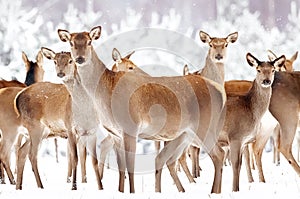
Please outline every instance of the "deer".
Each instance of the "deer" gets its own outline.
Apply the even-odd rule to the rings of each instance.
[[[246,58],[249,65],[256,68],[256,76],[249,91],[246,95],[227,95],[226,108],[226,113],[224,125],[219,138],[220,143],[228,143],[230,147],[230,156],[233,172],[233,180],[232,191],[239,191],[239,178],[242,159],[242,153],[247,144],[253,142],[255,138],[256,131],[260,124],[261,119],[267,110],[269,105],[270,99],[272,94],[272,90],[271,86],[274,80],[275,68],[282,67],[285,61],[285,56],[283,55],[271,62],[260,61],[250,53],[246,53]]]
[[[37,158],[38,149],[42,139],[52,136],[59,136],[63,138],[68,138],[68,143],[70,150],[72,160],[72,169],[73,173],[72,186],[72,191],[77,189],[76,177],[78,160],[75,133],[72,128],[72,114],[71,97],[65,86],[62,84],[56,84],[49,82],[38,82],[27,87],[17,94],[14,101],[14,108],[18,118],[20,119],[22,124],[28,131],[28,138],[23,145],[19,148],[18,155],[16,189],[21,190],[22,188],[24,165],[28,154],[32,167],[33,173],[34,173],[38,188],[44,188],[38,171]]]
[[[275,158],[280,156],[276,151],[280,151],[286,158],[291,164],[295,171],[300,175],[300,169],[291,152],[292,142],[293,144],[293,138],[295,134],[297,126],[297,122],[293,118],[290,122],[291,126],[295,129],[294,133],[290,132],[285,124],[286,133],[282,132],[281,126],[279,121],[280,119],[283,123],[283,119],[277,115],[276,117],[272,112],[279,112],[279,110],[275,107],[279,102],[282,95],[293,96],[290,98],[297,101],[297,95],[295,95],[291,92],[298,92],[290,89],[283,91],[284,85],[291,86],[293,81],[297,82],[298,75],[297,77],[298,72],[289,71],[293,69],[293,62],[296,60],[298,52],[296,52],[290,59],[286,59],[283,67],[279,68],[279,72],[276,72],[274,85],[277,86],[272,86],[272,90],[273,94],[271,98],[270,104],[269,111],[272,115],[271,117],[274,121],[269,128],[262,125],[257,134],[255,142],[251,144],[252,150],[254,154],[256,165],[258,170],[259,178],[259,182],[265,182],[262,166],[262,161],[261,161],[263,150],[270,136],[276,137],[276,134],[280,136],[273,140],[276,146],[282,145],[281,141],[283,140],[286,148],[281,150],[279,148],[275,148],[274,153]],[[291,106],[296,106],[294,100],[293,103],[289,104],[291,102],[284,102],[288,104],[281,105],[277,108],[287,109],[291,109]],[[272,51],[268,50],[268,56],[271,61],[277,58],[277,57]],[[297,117],[297,106],[292,113]],[[250,169],[246,171],[252,176],[249,177],[253,179]],[[281,78],[287,76],[291,78],[291,82],[286,78]],[[282,103],[287,100],[288,99],[283,98]],[[297,90],[297,86],[293,88]],[[282,74],[286,72],[288,74]],[[246,165],[250,164],[246,162]],[[272,105],[272,110],[270,109]]]
[[[108,152],[108,151],[112,149],[112,139],[110,136],[101,144],[105,150],[101,151],[103,154],[100,155],[101,160],[99,170],[98,172],[98,163],[95,148],[96,150],[96,146],[97,138],[94,133],[96,127],[93,125],[99,124],[99,122],[93,108],[89,106],[85,106],[82,104],[87,104],[86,102],[91,100],[85,88],[80,83],[81,79],[77,71],[77,67],[71,56],[71,52],[65,52],[55,53],[53,50],[43,47],[42,46],[41,50],[44,56],[49,59],[54,61],[55,65],[56,72],[58,77],[63,78],[63,81],[72,97],[72,108],[74,116],[74,120],[75,124],[80,130],[85,132],[80,134],[92,134],[89,139],[83,139],[87,136],[79,136],[79,145],[80,162],[82,170],[82,181],[86,183],[86,169],[85,165],[86,157],[86,149],[87,145],[90,145],[89,150],[91,151],[93,164],[99,185],[99,189],[102,189],[102,184],[100,180],[103,176],[103,173],[105,158]],[[115,63],[112,68],[113,71],[128,71],[132,70],[136,67],[131,64],[123,64],[124,62],[128,63],[132,62],[127,61],[134,52],[134,51],[127,55],[126,57],[122,58],[118,50],[114,48],[112,54],[117,56],[113,56]],[[68,179],[71,175],[71,168],[69,167],[68,172]],[[91,118],[88,122],[86,119],[87,117]],[[97,120],[93,121],[94,117]],[[69,165],[70,165],[71,160],[69,160]]]
[[[273,161],[277,166],[280,165],[280,155],[278,149],[279,144],[280,128],[279,124],[277,124],[271,136],[271,138],[273,142]],[[294,71],[293,64],[295,60],[296,60],[298,55],[298,51],[296,51],[291,57],[291,58],[286,60],[285,64],[281,71],[285,71],[290,72]],[[269,60],[273,60],[277,58],[276,54],[270,50],[268,50],[268,56]]]
[[[107,68],[104,63],[100,60],[91,43],[100,38],[101,30],[101,26],[96,26],[88,32],[80,32],[70,33],[68,30],[58,29],[59,36],[62,41],[70,43],[72,57],[75,61],[83,84],[94,98],[96,102],[102,124],[112,134],[118,135],[123,141],[124,146],[119,150],[125,150],[125,161],[129,179],[130,193],[134,193],[134,169],[136,145],[136,141],[137,137],[158,141],[170,141],[158,155],[155,160],[156,191],[160,193],[161,189],[160,182],[162,167],[167,161],[167,165],[173,164],[186,147],[192,142],[203,143],[203,145],[208,151],[214,163],[215,169],[215,174],[212,189],[212,193],[220,193],[221,184],[222,160],[217,154],[222,153],[222,149],[216,144],[218,136],[219,128],[221,131],[224,113],[223,109],[225,104],[226,98],[224,88],[217,83],[208,79],[197,75],[193,75],[169,77],[151,77],[134,72],[114,72]],[[171,170],[171,175],[180,192],[184,190],[175,171]],[[174,88],[179,95],[175,95],[169,88]],[[199,116],[194,110],[198,110],[201,114],[201,120]],[[125,104],[127,107],[122,106],[126,100],[129,100]],[[124,183],[121,190],[119,187],[119,191],[123,192]],[[124,172],[123,164],[120,172]],[[159,103],[159,106],[152,106]],[[131,117],[127,116],[129,112]],[[128,121],[129,117],[133,119]]]
[[[2,89],[0,89],[0,101],[1,105],[0,110],[0,127],[1,131],[0,152],[0,160],[1,168],[5,169],[9,179],[10,184],[15,184],[15,180],[12,172],[10,167],[10,163],[11,151],[17,137],[19,139],[23,137],[18,134],[18,129],[21,125],[20,121],[17,117],[14,110],[13,103],[15,97],[19,91],[28,86],[34,83],[43,81],[44,72],[43,67],[43,57],[40,51],[36,57],[36,62],[30,61],[27,56],[23,51],[22,53],[22,59],[25,65],[26,71],[25,83],[20,82],[17,80],[13,80],[9,81],[5,80],[0,80],[0,85]],[[0,178],[0,183],[5,183],[4,175],[4,171],[2,170],[2,174]]]
[[[225,72],[225,63],[227,56],[227,48],[229,43],[235,43],[238,38],[238,32],[230,33],[227,37],[223,38],[216,37],[212,37],[207,33],[203,31],[200,31],[199,34],[200,39],[203,43],[207,43],[209,45],[209,49],[206,58],[204,67],[200,70],[193,72],[194,75],[198,74],[202,76],[210,79],[224,86]],[[200,149],[194,146],[192,146],[189,148],[192,160],[192,172],[194,178],[200,177],[200,173],[199,158]],[[184,67],[184,72],[185,74],[189,73],[188,68]]]

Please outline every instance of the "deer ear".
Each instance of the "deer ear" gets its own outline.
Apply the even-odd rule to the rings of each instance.
[[[66,30],[58,29],[58,34],[61,40],[61,41],[65,42],[70,41],[71,37],[70,33]]]
[[[121,62],[121,55],[119,51],[115,48],[114,48],[112,52],[112,57],[115,62]]]
[[[276,54],[271,51],[271,50],[267,50],[269,60],[272,61],[273,61],[278,57],[275,55]]]
[[[210,38],[209,34],[205,33],[204,31],[200,31],[199,33],[200,39],[203,43],[209,43],[211,40],[211,36]]]
[[[130,53],[125,57],[123,58],[130,59],[131,55],[135,53],[135,51],[133,51]]]
[[[253,67],[258,67],[256,66],[260,65],[260,61],[256,58],[250,53],[247,53],[246,58],[249,65]]]
[[[92,40],[96,40],[100,38],[101,32],[101,26],[97,26],[97,27],[92,28],[89,34],[89,35]]]
[[[55,52],[53,50],[43,47],[41,49],[42,54],[48,59],[51,60],[53,60],[55,56]]]
[[[183,75],[188,75],[189,74],[189,70],[187,64],[185,64],[183,70]]]
[[[284,66],[286,59],[287,58],[283,55],[279,57],[280,58],[275,59],[273,63],[274,63],[273,66],[277,69],[279,69]]]
[[[293,62],[297,59],[298,53],[298,51],[289,59]]]
[[[27,72],[30,68],[30,63],[29,65],[30,62],[26,54],[22,51],[22,59],[25,65],[26,70]]]
[[[41,50],[40,50],[37,55],[36,57],[36,61],[38,66],[42,66],[43,62],[43,56]]]
[[[234,33],[229,34],[226,39],[227,43],[232,43],[236,42],[236,41],[238,38],[238,32],[234,32]]]

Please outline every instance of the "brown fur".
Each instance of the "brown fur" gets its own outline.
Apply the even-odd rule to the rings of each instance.
[[[71,51],[73,57],[78,64],[78,71],[82,79],[83,84],[95,99],[100,114],[100,119],[104,126],[118,136],[123,137],[124,145],[126,153],[126,166],[129,174],[130,188],[130,192],[134,193],[134,170],[136,143],[137,136],[144,138],[164,141],[168,141],[172,140],[156,159],[156,183],[160,182],[160,176],[162,167],[166,162],[169,166],[178,156],[182,154],[184,148],[194,139],[193,134],[183,133],[187,130],[194,131],[199,139],[204,142],[204,146],[208,149],[214,163],[216,169],[215,174],[215,178],[212,191],[218,193],[221,191],[221,178],[219,177],[222,170],[222,159],[218,159],[217,152],[221,149],[215,144],[218,133],[218,128],[221,128],[221,122],[223,106],[225,102],[225,94],[224,89],[217,84],[209,80],[196,75],[190,75],[183,77],[151,77],[134,72],[127,73],[121,72],[115,73],[107,69],[104,64],[100,61],[92,46],[87,45],[83,47],[82,43],[87,44],[91,41],[99,38],[100,34],[100,27],[95,27],[90,32],[76,33],[71,34],[65,30],[59,30],[59,34],[62,41],[68,41],[72,44]],[[149,104],[153,104],[157,102],[166,110],[166,118],[159,107],[151,109],[149,116]],[[175,171],[171,173],[175,182],[179,181]],[[135,123],[127,120],[128,115],[128,110]],[[170,148],[181,146],[176,154]],[[160,191],[160,184],[156,184],[156,191]],[[124,102],[128,102],[129,107],[124,106]],[[199,115],[198,109],[201,113],[201,120],[199,120]],[[171,90],[176,91],[176,99],[174,94]],[[120,168],[120,172],[124,172],[124,168]],[[84,36],[78,40],[78,35]],[[180,102],[180,109],[176,108]],[[165,159],[170,156],[172,159]],[[120,187],[119,182],[119,190],[123,191]],[[183,190],[182,185],[179,189]],[[122,132],[121,136],[118,132]]]
[[[25,84],[15,80],[10,81],[2,80],[0,82],[1,87],[11,87],[9,88],[4,88],[0,93],[1,102],[0,113],[0,118],[2,118],[0,122],[0,126],[2,137],[0,144],[0,162],[3,166],[8,174],[9,180],[11,184],[16,184],[10,167],[10,162],[11,150],[14,143],[18,134],[18,128],[21,124],[15,113],[13,106],[13,102],[16,95],[20,90],[26,86]],[[22,56],[26,69],[26,78],[27,82],[31,83],[38,82],[43,80],[44,71],[42,67],[43,60],[39,51],[36,62],[29,61],[25,53],[22,51]],[[3,175],[1,180],[4,184],[4,171],[2,171]],[[22,136],[20,133],[19,137],[22,138]]]
[[[299,175],[299,168],[298,170],[296,164],[293,160],[291,153],[289,151],[285,151],[292,145],[292,140],[289,138],[285,138],[285,136],[294,136],[294,133],[290,133],[286,135],[282,135],[284,134],[278,132],[281,131],[280,125],[274,126],[272,130],[263,128],[263,123],[256,136],[256,140],[251,146],[255,159],[256,165],[258,169],[259,179],[260,182],[265,182],[265,180],[262,168],[262,162],[261,160],[264,148],[267,142],[270,137],[274,140],[275,147],[273,151],[274,152],[273,156],[279,158],[279,147],[281,142],[284,138],[287,148],[284,150],[286,155],[284,156],[290,158],[292,163],[293,167]],[[279,96],[283,95],[282,91],[284,87],[283,88],[282,84],[293,84],[288,82],[286,78],[281,78],[281,76],[282,72],[278,72],[275,76],[275,80],[273,85],[278,84],[280,89],[277,88],[272,90],[273,93],[270,104],[275,109],[275,101],[278,105],[280,103],[286,103],[279,106],[283,108],[283,110],[290,109],[289,106],[293,104],[289,103],[285,97],[284,100],[280,100],[280,97],[277,96],[277,93]],[[290,59],[286,59],[284,66],[284,70],[279,71],[285,71],[289,72],[289,71],[293,70],[293,63],[297,57],[297,51]],[[270,51],[269,52],[268,56],[271,61],[276,59],[276,55]],[[252,179],[253,179],[250,168],[247,171]],[[294,127],[294,119],[289,121]],[[288,90],[284,92],[296,92],[288,89]],[[272,100],[274,96],[276,96],[276,100]],[[250,164],[246,160],[246,165]],[[296,106],[294,111],[292,112],[297,111]],[[289,94],[286,96],[293,95],[294,94]],[[291,76],[297,76],[296,74]],[[286,115],[290,115],[288,112]],[[297,113],[293,113],[294,115]],[[297,79],[297,77],[294,78]],[[254,160],[251,161],[254,162]],[[276,163],[279,164],[279,162]]]
[[[247,60],[250,66],[256,67],[257,71],[256,77],[249,92],[245,95],[227,95],[226,110],[226,115],[222,133],[219,139],[222,143],[228,142],[230,147],[231,159],[233,171],[233,184],[232,191],[239,191],[239,178],[242,156],[242,152],[249,142],[254,141],[256,130],[260,126],[260,121],[263,115],[267,110],[271,95],[271,85],[273,81],[275,67],[281,67],[284,63],[285,59],[284,55],[272,62],[262,62],[258,60],[250,54],[246,54]],[[268,87],[263,87],[264,84]]]
[[[27,154],[29,153],[29,158],[31,162],[33,171],[35,175],[38,187],[43,189],[43,186],[39,174],[37,164],[37,154],[40,143],[42,139],[47,137],[50,132],[55,136],[68,137],[68,141],[71,151],[73,162],[73,178],[72,189],[77,189],[76,180],[76,171],[78,159],[75,138],[74,134],[72,132],[72,119],[71,98],[65,86],[61,84],[55,84],[48,82],[40,82],[32,85],[19,92],[15,99],[15,110],[19,116],[24,127],[27,128],[29,135],[29,140],[26,141],[19,150],[17,177],[17,189],[22,189],[22,183],[24,166]],[[43,131],[48,128],[51,132]]]

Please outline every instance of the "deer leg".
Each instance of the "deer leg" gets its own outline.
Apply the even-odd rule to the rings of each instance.
[[[81,158],[85,161],[83,163],[81,159],[81,164],[84,164],[85,167],[87,148],[88,148],[91,158],[93,167],[95,174],[98,187],[98,190],[102,190],[103,188],[103,187],[100,175],[98,163],[98,159],[97,152],[98,152],[97,147],[98,149],[97,142],[97,138],[95,135],[91,135],[87,137],[87,139],[86,144],[82,143],[79,142],[81,146],[81,152],[79,153],[85,157]],[[85,176],[86,174],[86,170],[84,174]]]
[[[86,166],[86,159],[87,153],[85,140],[84,142],[82,139],[86,139],[81,137],[78,140],[77,147],[78,145],[78,150],[80,162],[81,171],[82,183],[87,183]]]
[[[3,166],[2,161],[0,161],[0,184],[6,184],[5,181],[4,169]]]
[[[254,182],[251,169],[250,162],[250,158],[249,147],[250,146],[246,145],[244,151],[245,162],[247,173],[248,178],[248,182],[250,183]]]
[[[224,156],[224,151],[217,143],[208,153],[212,160],[214,165],[215,170],[213,183],[211,193],[221,193],[222,179],[223,164]]]
[[[178,160],[180,164],[188,179],[190,183],[196,183],[191,174],[189,169],[187,165],[186,158],[186,149],[182,154],[180,158]]]
[[[30,160],[37,184],[38,187],[43,189],[43,187],[39,173],[37,163],[37,158],[38,150],[40,143],[42,139],[42,133],[44,129],[41,125],[40,123],[32,132],[32,133],[30,136],[30,141],[31,143],[29,151],[29,160]]]
[[[235,191],[239,191],[239,184],[240,170],[242,161],[241,148],[241,143],[238,141],[231,141],[230,144],[231,158],[233,173],[233,182],[232,191],[237,192]]]
[[[250,167],[251,169],[255,170],[255,159],[253,149],[253,143],[249,143],[248,146],[249,153]]]
[[[28,155],[30,146],[30,141],[28,140],[26,140],[24,144],[20,147],[17,154],[18,154],[18,156],[17,161],[18,159],[17,166],[17,178],[16,189],[18,190],[22,190],[22,186],[23,176],[24,167],[27,155]]]
[[[194,146],[190,146],[189,150],[190,150],[192,165],[192,173],[194,178],[200,177],[200,171],[201,169],[199,165],[199,156],[200,148]]]
[[[57,164],[59,162],[58,157],[58,143],[57,138],[54,138],[55,149],[56,159]]]
[[[117,161],[119,172],[119,192],[124,192],[124,186],[125,176],[126,162],[125,158],[124,147],[121,141],[116,141],[116,139],[113,146],[117,157]],[[111,145],[112,147],[112,144]]]
[[[124,133],[124,139],[125,155],[126,165],[129,178],[130,189],[130,193],[135,193],[134,182],[134,166],[135,162],[136,146],[136,137],[134,137],[126,133]]]
[[[1,160],[1,167],[3,168],[1,168],[3,171],[2,170],[3,179],[4,181],[4,170],[2,169],[4,168],[6,172],[10,182],[10,184],[15,185],[16,183],[14,179],[13,172],[12,174],[10,163],[10,158],[9,154],[6,154],[4,159]]]
[[[72,161],[71,156],[70,147],[71,146],[67,145],[67,152],[68,164],[67,179],[67,183],[70,183],[71,182],[72,170]]]
[[[183,152],[191,142],[193,140],[192,137],[189,137],[188,133],[184,132],[174,140],[168,142],[156,157],[155,162],[156,176],[155,181],[156,179],[155,186],[155,191],[160,193],[161,189],[161,171],[163,167],[164,164],[167,163],[171,176],[173,179],[177,187],[179,192],[183,192],[185,191],[175,171],[174,166],[172,169],[173,164]]]

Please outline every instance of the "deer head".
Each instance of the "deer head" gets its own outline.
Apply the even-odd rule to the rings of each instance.
[[[115,63],[112,68],[112,71],[116,72],[120,71],[124,71],[127,72],[132,70],[136,68],[136,65],[130,60],[129,59],[131,56],[135,51],[132,52],[123,58],[122,58],[120,53],[115,47],[112,52],[112,57],[115,62]]]
[[[43,81],[44,74],[43,63],[43,56],[41,52],[42,51],[39,51],[36,57],[36,62],[33,62],[28,59],[27,55],[23,52],[22,53],[22,58],[25,65],[27,74],[26,78],[25,83],[27,86],[32,84],[36,82],[40,82]]]
[[[91,60],[92,54],[92,41],[95,40],[99,39],[99,38],[101,34],[101,26],[98,26],[91,29],[90,32],[72,33],[70,33],[66,30],[58,29],[58,34],[62,42],[69,42],[71,47],[71,50],[73,58],[78,66],[81,66],[85,64],[87,60]]]
[[[55,53],[53,50],[43,47],[42,46],[41,50],[43,54],[47,59],[52,60],[54,61],[55,65],[55,69],[58,77],[67,79],[70,78],[74,77],[75,71],[76,71],[76,67],[75,63],[72,58],[70,52],[65,52]]]
[[[209,44],[210,47],[208,52],[210,57],[213,62],[218,63],[224,63],[224,62],[226,58],[226,53],[227,47],[229,43],[233,43],[237,40],[238,36],[238,32],[235,32],[230,34],[225,38],[210,37],[209,34],[205,33],[204,31],[200,31],[199,35],[202,42],[205,43]]]
[[[256,80],[262,87],[267,88],[271,86],[273,82],[274,78],[275,69],[280,69],[284,64],[286,59],[284,55],[281,56],[273,61],[266,62],[262,61],[260,61],[251,54],[249,53],[247,53],[246,58],[249,65],[256,68],[257,71]]]
[[[284,66],[277,70],[282,71],[290,71],[288,72],[294,71],[293,66],[294,61],[297,59],[298,51],[296,51],[296,52],[290,59],[286,59]],[[278,57],[270,50],[267,51],[269,60],[272,61],[276,59]]]

